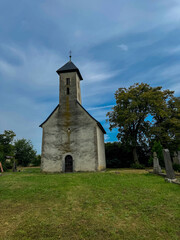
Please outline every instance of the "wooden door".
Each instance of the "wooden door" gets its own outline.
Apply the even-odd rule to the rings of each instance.
[[[65,158],[65,172],[73,172],[73,160],[71,155],[67,155]]]

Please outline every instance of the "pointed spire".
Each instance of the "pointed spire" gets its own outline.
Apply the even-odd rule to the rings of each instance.
[[[71,55],[72,53],[70,49],[69,54],[70,61],[71,63],[71,58],[72,56]]]
[[[56,71],[58,74],[59,75],[60,73],[71,72],[77,72],[77,73],[79,76],[80,80],[84,80],[83,79],[79,70],[74,64],[71,60],[71,58],[70,59],[70,61],[68,62]],[[69,58],[70,56],[71,57],[71,54],[70,54]]]

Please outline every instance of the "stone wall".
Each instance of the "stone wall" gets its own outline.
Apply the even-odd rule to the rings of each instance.
[[[98,170],[100,170],[100,171],[105,169],[106,167],[105,152],[104,137],[104,135],[100,128],[97,125],[97,138],[98,154]]]
[[[78,76],[75,72],[70,73],[64,73],[60,75],[60,103],[58,107],[46,122],[42,124],[43,131],[42,158],[42,171],[47,172],[64,172],[65,168],[65,159],[66,155],[71,155],[73,159],[73,171],[95,171],[105,169],[105,167],[104,135],[98,126],[96,120],[91,117],[83,108],[77,101],[81,100],[79,84],[80,80]],[[70,78],[70,85],[68,86],[66,84],[66,78]],[[66,91],[67,87],[69,88],[70,94],[68,95]]]

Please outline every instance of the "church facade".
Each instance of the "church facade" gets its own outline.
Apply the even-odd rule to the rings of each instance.
[[[80,84],[83,79],[79,70],[73,63],[70,57],[70,61],[56,71],[59,76],[59,81],[60,85],[59,90],[59,103],[54,110],[44,122],[39,126],[43,129],[42,140],[41,169],[44,172],[68,172],[91,171],[100,171],[106,168],[105,154],[104,137],[105,131],[101,124],[86,111],[81,104],[81,91]]]

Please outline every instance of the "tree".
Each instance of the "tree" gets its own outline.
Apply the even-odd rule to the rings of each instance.
[[[34,166],[40,166],[41,164],[41,155],[36,155],[36,159],[35,157],[31,162],[33,165]]]
[[[158,114],[154,116],[155,120],[155,123],[152,129],[153,138],[157,141],[160,141],[163,147],[165,148],[169,148],[171,152],[175,151],[180,150],[180,98],[178,98],[173,96],[167,101],[167,105],[166,114],[162,116]]]
[[[149,143],[152,135],[151,130],[152,126],[157,122],[157,119],[166,118],[170,112],[168,108],[167,100],[171,100],[174,92],[167,90],[162,91],[162,87],[151,87],[150,85],[143,83],[137,83],[127,88],[119,88],[115,94],[116,104],[113,108],[112,111],[107,113],[107,115],[109,118],[110,126],[110,130],[117,127],[119,132],[117,136],[120,142],[123,144],[131,146],[133,154],[134,162],[139,163],[137,152],[137,146]]]
[[[106,160],[106,164],[107,168],[115,168],[130,167],[130,166],[132,163],[132,154],[129,150],[129,149],[124,147],[121,143],[117,142],[109,142],[105,143],[105,148]]]
[[[23,138],[24,139],[16,140],[15,143],[15,157],[17,160],[18,161],[18,165],[26,166],[30,163],[34,161],[35,161],[36,157],[36,152],[33,148],[33,146],[30,140],[27,140]]]
[[[17,135],[11,130],[5,130],[3,134],[0,134],[0,162],[2,162],[3,167],[6,171],[6,163],[5,165],[6,156],[14,156],[14,148],[13,143],[14,137]]]
[[[154,151],[155,153],[156,151],[157,156],[159,160],[160,166],[162,167],[163,166],[164,168],[164,161],[163,152],[163,148],[160,142],[161,141],[157,141],[155,140],[152,147],[152,156]],[[153,158],[151,155],[152,161],[153,164]]]

